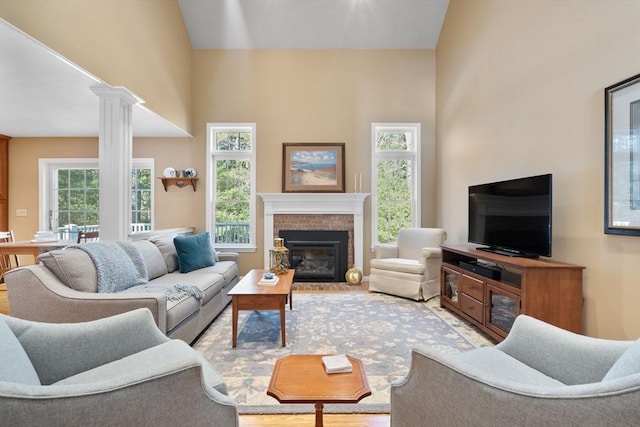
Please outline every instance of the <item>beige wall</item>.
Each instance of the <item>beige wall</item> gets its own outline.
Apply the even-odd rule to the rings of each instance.
[[[347,51],[343,50],[223,51],[193,50],[194,113],[194,144],[204,153],[206,122],[256,122],[258,192],[281,192],[282,142],[345,142],[346,162],[346,192],[353,192],[354,171],[363,175],[363,192],[370,191],[371,158],[370,153],[370,130],[372,122],[418,122],[422,124],[423,150],[423,224],[432,224],[435,218],[433,199],[434,173],[432,165],[435,157],[434,99],[434,52],[426,50]],[[260,249],[256,254],[243,254],[242,268],[261,266],[263,261]],[[365,203],[365,248],[370,247],[370,199]],[[258,199],[258,247],[263,248],[262,201]],[[370,253],[367,249],[364,263],[367,267]]]
[[[426,50],[341,51],[323,50],[295,51],[214,51],[194,50],[193,57],[194,138],[163,139],[151,138],[135,138],[133,148],[135,157],[155,157],[156,177],[168,166],[180,169],[195,167],[202,178],[195,193],[189,188],[170,187],[167,193],[156,180],[155,228],[194,226],[200,231],[205,229],[206,122],[256,122],[257,134],[257,192],[281,192],[282,142],[344,142],[346,149],[346,192],[353,192],[353,172],[363,173],[363,192],[370,192],[370,128],[372,122],[417,122],[422,124],[423,197],[422,224],[435,225],[434,191],[435,131],[435,52]],[[22,239],[29,238],[38,227],[37,167],[39,157],[97,157],[97,140],[75,139],[17,138],[10,141],[10,224]],[[263,243],[262,200],[258,199],[257,253],[241,253],[241,267],[243,271],[263,265],[262,254]],[[370,200],[365,205],[365,248],[370,247]],[[15,216],[15,209],[26,208],[31,214],[25,218]],[[370,255],[366,249],[364,262],[367,267]]]
[[[191,46],[177,0],[1,0],[0,5],[0,17],[12,24],[87,71],[113,86],[124,86],[145,100],[147,107],[186,131],[190,131],[191,106],[190,93],[190,62]]]
[[[603,88],[640,73],[640,24],[640,2],[623,0],[587,1],[480,0],[476,1],[451,0],[437,49],[438,221],[449,231],[449,241],[466,242],[467,224],[467,189],[469,185],[536,174],[553,173],[554,184],[553,233],[553,259],[584,265],[584,332],[592,336],[628,339],[640,336],[640,319],[637,302],[640,298],[640,238],[608,235],[603,234],[604,166],[604,136]]]

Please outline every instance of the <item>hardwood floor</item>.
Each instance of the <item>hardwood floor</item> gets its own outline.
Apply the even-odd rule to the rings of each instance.
[[[287,415],[240,415],[240,427],[313,427],[315,422],[315,415],[311,414],[291,414]],[[324,414],[324,427],[389,427],[390,423],[390,419],[389,414]]]
[[[2,282],[0,285],[0,313],[9,315],[9,309],[7,293],[6,289],[6,285]]]
[[[280,415],[240,415],[240,427],[299,427],[314,426],[315,420],[315,414],[284,414]],[[390,423],[390,418],[389,414],[324,414],[324,426],[329,427],[333,426],[340,427],[389,427]],[[368,283],[364,283],[360,286],[349,287],[349,285],[331,284],[299,284],[298,292],[366,292]],[[4,284],[0,284],[0,313],[9,314],[9,308],[6,287]]]

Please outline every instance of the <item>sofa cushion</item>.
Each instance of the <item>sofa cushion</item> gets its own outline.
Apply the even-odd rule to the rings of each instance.
[[[538,387],[563,387],[566,385],[525,364],[494,347],[484,347],[472,350],[451,355],[450,360],[452,366],[472,377],[485,381],[489,379],[498,379],[503,383],[518,383],[525,390],[532,390]]]
[[[41,385],[38,375],[27,354],[18,339],[0,315],[0,381],[30,385]]]
[[[229,281],[235,277],[238,276],[239,272],[238,264],[233,261],[219,261],[213,266],[202,269],[202,274],[206,274],[217,273],[223,276],[225,281]],[[192,272],[192,274],[196,274],[200,272],[200,270]]]
[[[148,279],[152,280],[168,273],[168,269],[163,256],[158,247],[148,240],[134,241],[134,244],[140,251],[147,269]]]
[[[612,366],[604,377],[603,381],[613,380],[619,378],[630,375],[640,373],[640,340],[636,340],[618,359]]]
[[[54,273],[59,280],[72,289],[79,291],[97,293],[97,274],[95,266],[89,255],[85,251],[75,248],[66,248],[64,249],[51,251],[41,254],[38,258],[46,267]]]
[[[205,232],[194,235],[186,236],[176,236],[174,239],[174,244],[177,252],[179,269],[181,273],[188,273],[195,270],[206,267],[213,266],[215,261],[209,232]]]
[[[176,234],[169,234],[160,236],[150,239],[150,240],[160,251],[164,259],[167,269],[168,273],[172,273],[178,269],[178,261],[176,249],[173,240]]]
[[[420,263],[416,258],[416,260],[399,258],[383,258],[379,259],[372,259],[370,262],[370,267],[382,270],[388,270],[413,274],[424,274],[425,269],[425,265]]]
[[[189,284],[195,286],[204,292],[204,297],[201,302],[202,306],[210,301],[222,288],[226,282],[222,275],[210,270],[216,267],[206,267],[206,268],[195,270],[189,273],[184,274],[177,272],[171,273],[157,278],[149,283],[154,286],[160,284],[164,284],[168,288],[176,284]]]
[[[205,380],[210,386],[227,395],[227,389],[222,378],[209,364],[205,359],[184,342],[180,340],[173,340],[168,342],[155,346],[123,358],[67,378],[56,383],[56,385],[74,385],[108,381],[116,377],[129,376],[133,373],[140,373],[158,366],[158,361],[162,361],[168,371],[187,357],[201,363]]]

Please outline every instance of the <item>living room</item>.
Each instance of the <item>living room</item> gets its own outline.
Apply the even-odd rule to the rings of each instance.
[[[614,339],[636,339],[640,334],[636,303],[640,293],[637,282],[638,245],[635,237],[604,234],[604,88],[640,73],[640,56],[634,54],[640,45],[640,2],[624,0],[602,1],[450,1],[436,49],[321,50],[193,50],[177,1],[94,2],[90,5],[72,2],[4,0],[0,5],[0,17],[112,85],[126,87],[147,101],[145,105],[193,137],[133,139],[133,157],[154,157],[157,176],[166,167],[191,167],[205,171],[206,123],[256,123],[259,144],[257,160],[258,192],[281,192],[282,142],[346,142],[346,176],[363,173],[363,192],[369,192],[371,129],[372,122],[422,123],[422,225],[446,228],[449,242],[466,242],[467,218],[466,196],[469,185],[544,173],[554,173],[553,259],[585,266],[583,286],[583,332],[590,336]],[[98,157],[98,142],[96,137],[47,138],[15,137],[10,142],[9,167],[9,212],[27,208],[28,217],[9,216],[9,225],[21,239],[28,239],[38,227],[38,159],[48,157]],[[204,184],[196,192],[182,190],[156,191],[155,228],[194,226],[198,231],[206,228]],[[243,272],[263,265],[263,251],[241,253],[240,265]],[[369,204],[365,203],[364,248],[371,248]],[[364,250],[364,273],[366,277],[371,253]],[[355,191],[348,179],[346,192]],[[262,225],[259,220],[257,236],[262,236]],[[269,243],[257,238],[259,248]],[[262,206],[258,204],[258,218],[262,217]]]

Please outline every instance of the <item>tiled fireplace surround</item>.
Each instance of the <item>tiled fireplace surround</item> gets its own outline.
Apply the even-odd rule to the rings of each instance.
[[[269,250],[273,244],[273,239],[279,236],[279,230],[317,230],[348,231],[348,266],[355,266],[362,271],[363,261],[363,205],[368,194],[364,193],[262,193],[258,195],[264,200],[264,240],[265,244],[264,259],[264,266],[268,269],[269,261]]]

